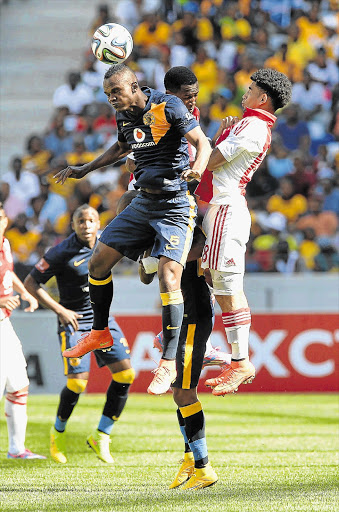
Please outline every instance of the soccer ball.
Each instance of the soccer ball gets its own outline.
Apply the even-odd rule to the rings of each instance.
[[[127,29],[121,25],[114,23],[108,23],[99,27],[95,32],[92,38],[91,47],[94,54],[97,59],[106,64],[115,65],[122,63],[130,56],[133,48],[133,40],[131,35]]]

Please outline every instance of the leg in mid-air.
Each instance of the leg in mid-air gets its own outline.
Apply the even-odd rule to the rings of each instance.
[[[167,392],[176,375],[176,365],[175,360],[184,311],[184,302],[181,287],[182,264],[161,256],[159,264],[158,273],[162,306],[163,348],[163,353],[158,368],[154,371],[155,375],[150,385],[147,390],[149,394],[159,395]]]
[[[225,367],[220,375],[215,378],[206,380],[205,384],[213,388],[213,395],[223,395],[236,392],[241,383],[250,383],[255,376],[255,368],[249,361],[249,333],[251,321],[251,314],[243,288],[246,244],[249,238],[251,219],[245,202],[240,202],[226,206],[210,205],[203,222],[203,228],[207,234],[202,260],[202,266],[209,269],[213,285],[213,292],[222,312],[222,318],[228,343],[231,345],[232,356],[231,367]]]
[[[239,385],[244,384],[251,383],[255,376],[255,369],[253,365],[249,360],[249,334],[251,322],[251,313],[244,292],[241,290],[233,295],[220,295],[216,294],[216,299],[222,310],[222,318],[228,343],[231,345],[232,353],[231,365],[224,368],[221,374],[215,378],[207,380],[205,384],[213,389],[212,393],[217,396],[235,392],[238,390]],[[225,288],[226,292],[231,281],[230,274],[225,273],[225,280],[228,284]],[[238,273],[234,279],[238,280],[242,277]],[[212,276],[216,277],[215,271],[212,271]],[[218,282],[220,285],[221,279]],[[221,273],[219,272],[219,278]]]

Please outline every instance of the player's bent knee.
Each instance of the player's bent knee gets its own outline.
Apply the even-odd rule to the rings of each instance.
[[[129,368],[112,374],[112,379],[116,382],[122,384],[131,384],[134,382],[135,376],[135,371],[133,368]]]
[[[88,381],[89,380],[83,379],[67,379],[67,383],[66,387],[70,390],[77,394],[80,394],[85,391]]]
[[[243,290],[243,277],[244,277],[242,273],[222,272],[216,270],[210,269],[213,285],[213,290],[215,295],[224,295],[231,296],[235,295]]]

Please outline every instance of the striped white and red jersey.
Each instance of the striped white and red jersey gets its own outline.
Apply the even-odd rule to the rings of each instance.
[[[188,142],[188,148],[189,160],[191,167],[195,160],[196,152],[196,148],[193,146]],[[136,181],[133,173],[131,173],[128,186],[128,190],[135,190],[134,185]],[[199,120],[200,122],[200,111],[198,107],[194,107],[192,114],[198,122]],[[135,160],[133,152],[128,155],[128,158]]]
[[[0,239],[0,297],[10,297],[13,293],[13,259],[9,242],[6,238],[3,238],[2,241]],[[11,312],[4,308],[1,308],[0,312],[0,316],[4,317],[2,316],[9,317]]]
[[[239,200],[239,196],[244,196],[247,184],[264,159],[271,143],[271,129],[277,118],[268,112],[260,109],[251,109],[247,108],[242,119],[225,132],[218,140],[216,146],[226,160],[225,163],[213,171],[213,178],[207,175],[209,171],[205,171],[201,183],[197,188],[196,193],[202,200],[216,205],[230,203]],[[212,181],[212,187],[209,185]]]

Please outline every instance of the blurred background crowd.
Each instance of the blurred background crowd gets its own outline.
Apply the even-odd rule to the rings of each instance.
[[[11,244],[17,273],[22,280],[46,250],[70,234],[72,212],[85,201],[99,211],[102,229],[115,217],[118,200],[127,189],[129,176],[123,160],[112,167],[94,171],[83,180],[68,180],[64,186],[56,184],[53,175],[68,164],[80,165],[93,159],[117,140],[117,129],[114,114],[102,90],[103,75],[108,67],[95,59],[90,48],[91,37],[97,27],[107,22],[118,22],[130,30],[134,40],[134,49],[127,63],[135,72],[141,84],[164,90],[163,79],[169,67],[182,65],[190,67],[198,78],[200,89],[197,103],[201,113],[201,125],[207,136],[213,138],[222,118],[229,115],[242,117],[241,98],[249,83],[251,74],[258,68],[271,67],[288,75],[293,84],[292,103],[280,112],[272,134],[272,144],[267,157],[247,187],[247,198],[252,217],[252,229],[246,257],[246,272],[339,272],[339,70],[339,21],[337,0],[323,0],[312,2],[304,0],[200,0],[120,0],[111,7],[109,2],[96,8],[88,24],[88,47],[84,48],[77,67],[69,70],[62,84],[54,91],[50,120],[43,133],[32,133],[22,144],[22,150],[13,156],[0,184],[0,196],[10,221],[6,236]],[[124,259],[115,270],[124,274],[137,273],[137,265]],[[200,220],[208,205],[198,201]]]

